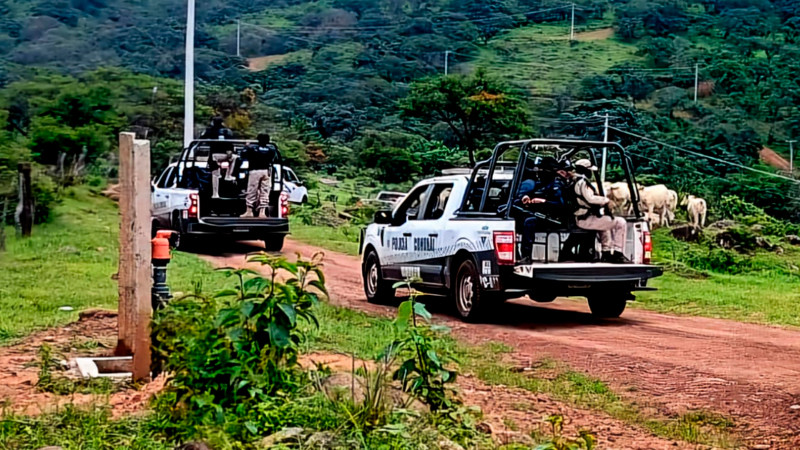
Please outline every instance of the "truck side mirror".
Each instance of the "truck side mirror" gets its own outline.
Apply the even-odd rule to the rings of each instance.
[[[388,225],[392,223],[392,216],[391,212],[387,211],[379,211],[375,213],[374,223],[382,225]]]
[[[150,188],[152,194],[155,190],[155,183],[151,183]]]

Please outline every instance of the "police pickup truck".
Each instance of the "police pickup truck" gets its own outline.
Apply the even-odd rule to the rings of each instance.
[[[550,302],[560,296],[586,296],[592,315],[605,318],[620,317],[634,291],[648,290],[648,280],[661,275],[663,270],[650,264],[652,245],[647,223],[638,207],[638,198],[633,199],[634,215],[627,218],[628,230],[625,254],[632,264],[600,263],[597,233],[578,229],[574,223],[552,223],[544,219],[535,231],[532,255],[521,255],[522,223],[527,212],[514,206],[515,193],[519,192],[522,181],[534,176],[533,162],[537,157],[552,156],[562,161],[589,158],[598,165],[612,154],[617,156],[634,197],[638,194],[629,159],[621,146],[613,143],[540,139],[500,143],[495,149],[491,158],[464,174],[438,177],[422,181],[391,211],[377,212],[374,223],[362,231],[361,248],[364,289],[369,302],[387,301],[395,295],[396,281],[411,280],[422,291],[445,295],[452,301],[459,316],[466,321],[479,320],[484,312],[498,302],[527,295],[536,302]]]
[[[285,237],[289,232],[288,209],[288,194],[284,192],[284,169],[278,156],[272,168],[269,204],[265,212],[266,217],[241,217],[246,211],[245,199],[249,176],[248,161],[241,159],[245,147],[258,144],[250,141],[224,140],[201,140],[192,142],[182,153],[176,162],[169,165],[165,170],[152,184],[152,230],[167,229],[175,231],[180,246],[186,247],[190,242],[196,242],[203,238],[228,238],[234,240],[262,240],[267,251],[281,251]],[[213,195],[213,182],[209,162],[222,159],[231,149],[234,162],[230,168],[227,162],[219,163],[223,176],[219,179],[217,197]]]

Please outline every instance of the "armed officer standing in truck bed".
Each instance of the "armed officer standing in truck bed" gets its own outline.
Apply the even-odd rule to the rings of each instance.
[[[265,211],[268,206],[272,183],[271,176],[274,162],[278,154],[278,149],[276,145],[272,143],[269,134],[260,134],[258,137],[258,146],[248,146],[243,153],[243,158],[248,161],[249,175],[246,196],[246,204],[247,210],[242,217],[259,217],[265,214]]]
[[[607,207],[610,201],[608,198],[599,195],[590,181],[591,175],[599,169],[586,158],[575,162],[575,176],[573,189],[577,206],[575,213],[576,221],[579,228],[592,231],[597,231],[602,245],[603,257],[603,262],[618,263],[631,263],[624,254],[624,248],[627,236],[627,221],[620,217],[613,217]]]

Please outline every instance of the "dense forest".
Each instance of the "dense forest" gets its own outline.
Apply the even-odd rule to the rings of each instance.
[[[573,136],[603,138],[603,115],[610,115],[611,138],[627,144],[645,182],[660,182],[713,199],[735,194],[783,219],[799,220],[796,183],[769,175],[776,170],[760,164],[759,153],[764,146],[786,154],[786,141],[800,133],[800,2],[793,0],[579,0],[575,8],[576,39],[570,40],[571,3],[535,0],[378,0],[327,0],[317,1],[215,0],[198,3],[197,22],[198,123],[220,113],[242,137],[268,130],[279,137],[291,162],[305,169],[402,184],[450,165],[466,164],[484,155],[499,138],[527,136]],[[41,165],[37,185],[40,221],[47,218],[47,201],[61,185],[82,181],[97,183],[115,175],[115,134],[128,128],[153,141],[156,170],[180,149],[182,122],[182,75],[185,2],[174,0],[0,0],[0,196],[12,197],[15,162],[31,158]],[[237,56],[237,20],[241,27],[241,56]],[[634,136],[644,136],[679,147],[666,147]]]

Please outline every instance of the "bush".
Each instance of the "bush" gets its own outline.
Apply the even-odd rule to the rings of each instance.
[[[762,228],[762,233],[767,236],[771,236],[782,237],[788,234],[796,234],[800,233],[800,226],[784,221],[775,218],[769,215],[762,209],[735,196],[724,196],[719,205],[719,213],[722,218],[736,221],[746,225],[760,225]]]
[[[270,268],[270,278],[261,277],[249,270],[226,270],[227,275],[237,280],[236,288],[219,291],[213,297],[197,294],[175,301],[157,315],[153,323],[154,361],[172,375],[165,391],[158,400],[158,411],[171,419],[174,433],[188,438],[204,427],[221,427],[228,435],[245,442],[265,430],[273,430],[276,425],[267,411],[281,406],[305,381],[297,363],[299,346],[305,337],[298,325],[300,320],[317,323],[311,309],[318,300],[318,294],[309,289],[325,294],[324,278],[319,265],[321,258],[317,255],[310,261],[289,262],[284,258],[263,254],[252,257],[249,261]],[[285,282],[278,282],[279,272],[286,272]]]

